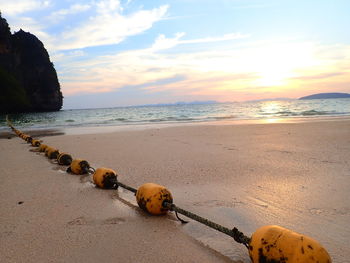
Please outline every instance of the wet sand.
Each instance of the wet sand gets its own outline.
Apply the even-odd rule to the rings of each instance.
[[[332,121],[273,124],[202,125],[131,130],[107,133],[48,136],[41,137],[45,143],[70,153],[75,157],[87,159],[93,167],[110,167],[118,172],[120,181],[136,188],[143,183],[152,182],[164,185],[172,192],[175,204],[229,227],[236,226],[249,236],[261,225],[276,224],[310,236],[318,240],[327,248],[334,262],[348,263],[350,232],[348,226],[350,219],[350,120],[344,119]],[[192,221],[184,226],[171,214],[164,217],[154,217],[147,215],[138,208],[133,195],[121,189],[117,191],[101,190],[94,187],[89,176],[66,175],[63,168],[49,162],[44,156],[28,151],[31,147],[18,138],[9,139],[5,137],[0,140],[0,161],[2,182],[0,186],[1,207],[0,214],[0,256],[4,262],[201,262],[250,262],[246,248],[234,242],[231,238]]]

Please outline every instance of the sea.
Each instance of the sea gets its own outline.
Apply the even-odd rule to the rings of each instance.
[[[159,105],[133,106],[123,107],[88,109],[70,109],[53,112],[28,113],[20,114],[10,114],[9,117],[15,127],[28,130],[80,128],[91,127],[138,127],[144,125],[170,124],[193,123],[223,121],[230,122],[241,121],[260,122],[264,121],[271,122],[282,120],[305,121],[326,118],[335,118],[343,116],[350,116],[350,98],[342,98],[340,99],[289,100],[252,101],[250,102],[206,103]],[[7,128],[5,115],[0,115],[0,132],[5,131]]]

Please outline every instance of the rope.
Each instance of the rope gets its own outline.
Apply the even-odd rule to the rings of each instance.
[[[138,190],[134,188],[122,183],[118,181],[117,182],[117,178],[112,178],[108,180],[110,181],[110,182],[115,185],[115,189],[119,188],[117,187],[119,186],[129,191],[134,193],[135,195],[137,191]]]
[[[126,185],[120,182],[116,182],[117,185],[125,189],[134,193],[135,195],[137,191],[138,190],[134,188]]]
[[[194,220],[205,225],[209,227],[225,234],[233,238],[235,241],[244,245],[248,248],[249,246],[250,238],[246,236],[235,227],[232,229],[225,227],[209,220],[179,207],[174,204],[165,201],[163,204],[164,207],[169,209],[170,211],[174,211]]]

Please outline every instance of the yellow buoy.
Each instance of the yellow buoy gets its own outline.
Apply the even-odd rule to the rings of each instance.
[[[315,240],[307,236],[300,234],[279,226],[273,225],[268,226],[264,226],[258,229],[252,236],[249,245],[249,254],[253,263],[266,262],[305,263],[317,262],[320,263],[330,263],[332,262],[330,257],[326,250]]]
[[[48,146],[46,147],[44,153],[45,151],[45,156],[49,155],[48,154],[49,149],[50,151],[55,148]]]
[[[39,140],[37,140],[33,139],[31,143],[33,145],[31,146],[38,147],[39,147],[41,143]]]
[[[41,152],[45,152],[45,151],[48,146],[49,145],[43,144],[41,144],[38,149],[40,153]]]
[[[72,162],[72,156],[66,153],[60,153],[57,158],[57,160],[58,164],[63,165],[70,165]]]
[[[172,196],[168,189],[163,186],[157,184],[151,183],[146,183],[139,187],[136,193],[137,202],[140,208],[153,215],[159,215],[167,213],[168,209],[163,207],[163,201],[170,203],[174,202]]]
[[[87,174],[90,167],[89,163],[85,160],[79,159],[74,159],[71,163],[67,170],[67,172],[69,172],[75,174]]]
[[[45,150],[45,155],[50,159],[55,159],[57,158],[59,154],[59,150],[55,148],[51,147],[47,147]]]
[[[103,168],[99,168],[94,172],[93,179],[94,182],[98,187],[106,189],[112,189],[117,188],[117,183],[116,185],[117,179],[117,175],[115,171],[111,169],[101,167]]]

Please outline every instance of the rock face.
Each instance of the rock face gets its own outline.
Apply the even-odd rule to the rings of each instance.
[[[346,93],[317,93],[319,94],[315,94],[299,98],[299,100],[303,100],[318,99],[327,99],[344,98],[350,98],[350,94]]]
[[[22,30],[11,35],[10,29],[6,20],[0,15],[0,113],[21,112],[50,111],[56,111],[60,110],[62,106],[63,98],[55,69],[43,44],[36,36]]]

